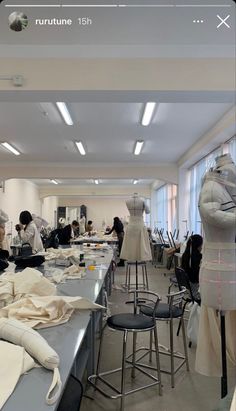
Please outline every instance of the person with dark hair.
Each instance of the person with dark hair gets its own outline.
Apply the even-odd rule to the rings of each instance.
[[[90,233],[90,235],[93,230],[94,230],[93,225],[93,221],[89,220],[87,223],[86,228],[86,232]]]
[[[70,240],[79,234],[79,222],[75,220],[73,220],[71,224],[66,225],[62,230],[61,228],[61,232],[59,236],[59,243],[62,245],[66,245],[70,244]]]
[[[193,294],[194,297],[199,300],[200,299],[200,295],[198,291],[199,287],[199,278],[200,264],[202,257],[201,252],[203,241],[202,235],[195,234],[190,236],[187,243],[186,248],[182,256],[181,266],[188,276]]]
[[[20,213],[19,220],[20,224],[17,224],[16,227],[15,227],[22,242],[24,243],[28,242],[31,246],[33,250],[33,251],[37,252],[39,251],[43,251],[43,246],[41,238],[37,228],[33,220],[32,216],[30,212],[26,210],[27,211],[23,211]]]
[[[119,218],[120,217],[114,217],[113,222],[113,226],[110,231],[109,231],[104,234],[109,235],[114,231],[115,231],[118,239],[118,245],[119,255],[120,255],[123,242],[124,234],[124,229],[123,224]],[[124,266],[124,261],[122,258],[118,264],[118,266]]]

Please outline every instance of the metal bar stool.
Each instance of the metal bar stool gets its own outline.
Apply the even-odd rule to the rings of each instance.
[[[149,317],[153,318],[154,314],[156,321],[165,321],[169,322],[170,328],[170,348],[166,351],[159,349],[159,353],[165,355],[170,356],[171,363],[171,367],[170,371],[168,371],[161,369],[161,372],[171,375],[171,385],[173,389],[175,385],[175,375],[180,368],[186,363],[187,372],[189,370],[188,355],[184,321],[183,316],[184,312],[183,307],[183,300],[186,290],[185,288],[180,291],[173,293],[167,294],[167,299],[168,303],[160,303],[156,309],[154,306],[148,307],[140,301],[139,304],[139,308],[140,312]],[[184,354],[174,352],[173,331],[173,323],[174,319],[180,320],[181,324],[183,339],[184,350]],[[137,351],[144,351],[144,353],[139,357],[137,361],[138,365],[142,364],[139,361],[143,359],[147,355],[149,355],[149,361],[152,362],[152,355],[153,351],[152,344],[152,335],[150,332],[150,344],[148,348],[144,347],[141,348]],[[180,364],[175,368],[174,361],[175,358],[182,360]],[[150,366],[149,368],[154,369]]]
[[[120,411],[124,411],[124,402],[125,396],[150,387],[157,385],[159,386],[159,395],[162,395],[161,377],[158,344],[158,340],[155,315],[160,299],[157,294],[149,291],[138,291],[129,291],[134,294],[134,313],[125,313],[114,315],[108,318],[105,326],[103,330],[100,342],[98,357],[96,374],[88,377],[88,381],[92,384],[94,388],[108,398],[113,399],[121,398]],[[116,369],[110,370],[106,372],[100,372],[100,365],[103,339],[106,326],[114,330],[123,332],[122,366]],[[149,332],[154,334],[155,350],[155,360],[156,364],[151,370],[155,370],[156,376],[142,368],[146,367],[136,363],[136,348],[137,334],[141,332]],[[135,374],[136,370],[142,373],[151,380],[149,384],[144,384],[128,391],[126,391],[126,371],[129,367],[131,370],[131,378],[135,379]],[[126,349],[128,333],[133,333],[133,349],[130,362],[126,357]],[[115,387],[110,381],[110,375],[120,371],[121,371],[121,383],[119,388]],[[143,307],[145,307],[153,310],[153,316],[147,316],[137,312],[137,308],[140,301],[142,301]],[[98,385],[99,382],[106,385],[114,394],[110,394]],[[140,294],[145,295],[145,299],[140,299]],[[106,376],[109,376],[109,380],[105,379]],[[148,305],[146,302],[148,299]]]
[[[129,292],[131,288],[131,285],[133,285],[135,289],[136,290],[140,289],[140,286],[144,287],[143,288],[148,290],[149,288],[147,270],[146,261],[127,261],[126,266],[126,275],[125,288],[127,288]],[[131,268],[135,266],[135,284],[131,284]],[[139,281],[138,276],[138,271],[139,267],[141,267],[143,281],[140,285]]]

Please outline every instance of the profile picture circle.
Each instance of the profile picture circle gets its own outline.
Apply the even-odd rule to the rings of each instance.
[[[28,19],[26,15],[22,12],[14,12],[10,14],[8,19],[9,21],[9,25],[11,30],[18,32],[23,30],[27,28],[28,24]]]

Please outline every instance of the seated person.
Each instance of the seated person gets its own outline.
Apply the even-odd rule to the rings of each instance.
[[[79,224],[78,221],[74,220],[73,219],[72,223],[67,225],[63,228],[61,230],[59,237],[59,243],[62,245],[66,245],[70,244],[70,240],[78,235]]]
[[[203,242],[202,235],[195,234],[190,236],[187,243],[186,248],[182,256],[181,266],[188,276],[193,295],[196,300],[200,300],[199,287],[199,278],[200,264],[202,257],[201,251]]]
[[[22,242],[23,243],[28,243],[31,245],[33,252],[36,252],[43,251],[43,246],[41,238],[37,228],[33,220],[31,213],[28,211],[23,211],[20,213],[19,220],[20,224],[17,224],[16,227],[15,227]]]

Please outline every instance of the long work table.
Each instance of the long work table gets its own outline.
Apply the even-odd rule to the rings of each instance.
[[[57,352],[60,358],[60,364],[59,368],[62,382],[62,392],[66,385],[67,379],[71,373],[81,379],[86,370],[88,375],[94,372],[95,362],[95,344],[96,332],[100,329],[102,318],[101,310],[97,311],[87,311],[83,312],[74,311],[70,319],[67,323],[50,328],[40,329],[39,332],[47,341],[52,348]],[[1,410],[3,411],[56,411],[60,400],[56,403],[50,406],[46,404],[45,398],[52,380],[53,372],[42,367],[33,369],[21,377],[13,393]],[[111,263],[113,256],[112,250],[107,251],[97,251],[96,265],[93,271],[86,270],[86,275],[82,279],[66,280],[66,282],[57,285],[58,295],[73,296],[81,296],[87,298],[93,302],[103,305],[104,301],[104,290],[110,289],[110,277]]]

